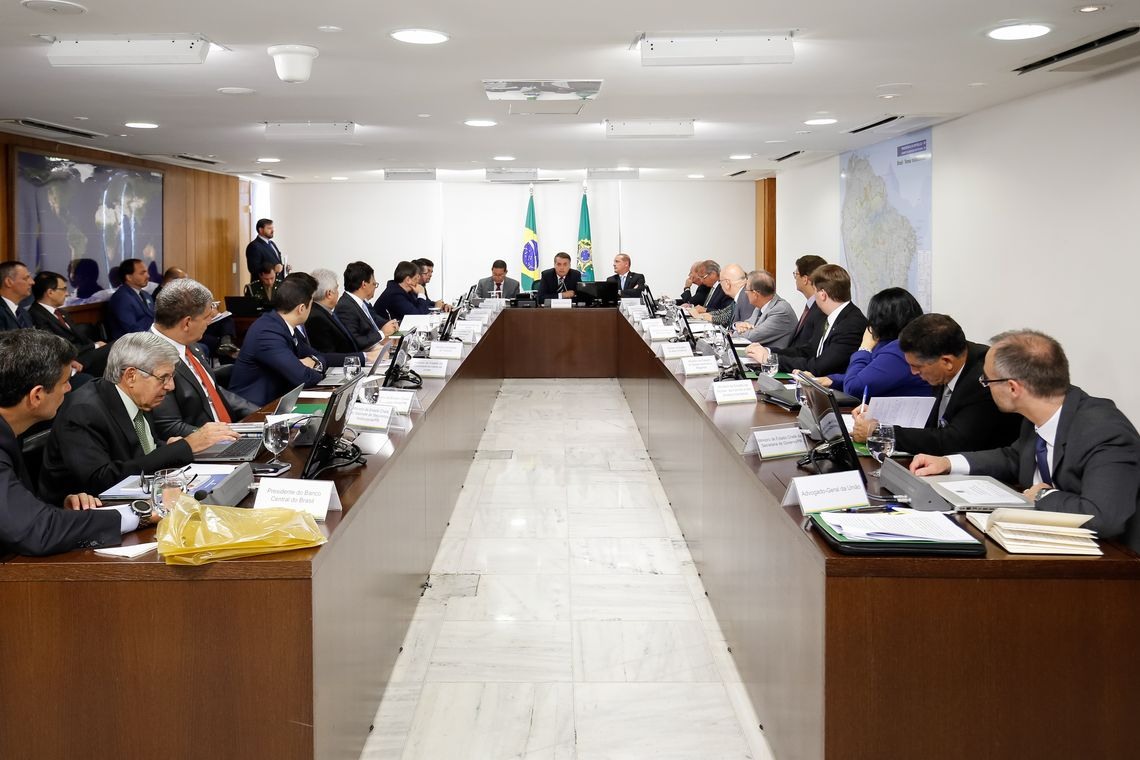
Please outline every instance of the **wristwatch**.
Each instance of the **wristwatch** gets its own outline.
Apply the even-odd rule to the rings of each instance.
[[[130,509],[133,515],[138,518],[140,528],[145,528],[151,526],[151,518],[152,508],[150,502],[143,500],[135,500],[130,503]]]
[[[1034,498],[1034,505],[1038,504],[1045,496],[1058,490],[1054,488],[1044,488],[1037,492]]]

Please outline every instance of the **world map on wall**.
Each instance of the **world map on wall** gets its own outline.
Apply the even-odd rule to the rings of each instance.
[[[853,277],[853,302],[864,309],[873,295],[888,287],[904,287],[911,292],[926,311],[930,311],[932,303],[931,187],[932,183],[932,150],[930,130],[924,130],[843,154],[840,160],[841,262]]]

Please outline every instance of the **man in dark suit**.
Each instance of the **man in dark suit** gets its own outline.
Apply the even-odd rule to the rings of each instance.
[[[388,281],[385,289],[375,302],[373,315],[385,319],[394,319],[399,323],[407,315],[425,315],[430,313],[431,304],[425,299],[419,298],[416,289],[419,282],[419,266],[411,261],[400,261],[395,268],[392,280]],[[345,284],[346,291],[350,286],[350,280],[346,269]],[[351,330],[353,326],[342,316],[342,319]],[[360,335],[354,332],[357,338],[357,344],[360,345]]]
[[[113,341],[126,333],[148,331],[153,323],[154,315],[154,305],[152,296],[144,289],[149,282],[149,275],[145,264],[140,259],[125,259],[118,268],[122,283],[109,300],[107,310],[107,322],[110,336]]]
[[[18,261],[0,262],[0,324],[0,330],[11,330],[34,327],[25,307],[19,305],[32,294],[33,278],[30,272],[24,264]]]
[[[901,451],[941,455],[1006,446],[1017,438],[1022,422],[1020,415],[999,411],[992,396],[978,382],[984,373],[984,360],[989,347],[967,341],[961,327],[949,315],[925,314],[912,321],[899,333],[899,346],[913,374],[919,376],[934,388],[935,402],[924,428],[895,428],[896,448]],[[878,421],[855,409],[853,439],[864,442]]]
[[[37,556],[65,552],[77,549],[118,545],[121,534],[139,527],[139,518],[127,506],[103,510],[89,509],[102,503],[87,493],[65,494],[61,500],[49,502],[39,497],[24,462],[18,437],[34,426],[52,419],[70,390],[71,363],[76,356],[74,347],[61,338],[42,331],[22,330],[0,334],[0,554],[13,553]],[[148,524],[152,515],[144,517]]]
[[[1140,552],[1140,519],[1137,515],[1140,496],[1140,437],[1132,424],[1109,399],[1094,398],[1070,383],[1068,360],[1055,339],[1033,330],[1018,330],[996,335],[985,360],[983,381],[999,410],[1020,414],[1024,419],[1020,436],[1011,446],[944,457],[921,454],[913,459],[910,470],[921,476],[945,473],[983,475],[1027,487],[1023,494],[1040,510],[1091,515],[1093,519],[1085,525],[1104,539],[1119,538]]]
[[[607,278],[608,282],[617,283],[619,290],[619,297],[640,298],[646,283],[644,275],[630,271],[631,259],[627,254],[619,253],[614,258],[613,266],[615,274]]]
[[[352,333],[338,315],[336,309],[340,296],[338,279],[333,271],[326,269],[316,269],[311,274],[318,283],[311,314],[303,327],[312,346],[318,351],[325,354],[335,353],[359,356],[360,350]],[[380,325],[382,338],[386,338],[396,331],[398,324],[393,319]]]
[[[708,312],[717,312],[734,303],[734,297],[725,292],[721,284],[721,268],[719,263],[713,260],[706,260],[703,265],[704,276],[699,280],[700,284],[708,289],[703,300],[699,301],[696,297],[690,302],[691,313],[698,316]]]
[[[706,278],[705,260],[698,260],[691,265],[690,272],[684,283],[681,295],[676,301],[677,305],[688,304],[703,304],[708,297],[710,288],[702,283]]]
[[[257,410],[257,406],[218,385],[208,361],[198,350],[197,345],[217,312],[211,291],[195,280],[186,278],[176,280],[164,286],[156,301],[156,316],[152,331],[169,342],[179,355],[174,372],[174,389],[155,407],[153,415],[158,437],[164,439],[175,436],[188,436],[201,426],[210,422],[230,423],[238,421]]]
[[[816,305],[827,318],[819,326],[807,350],[784,349],[779,352],[779,371],[789,373],[799,369],[817,376],[845,372],[851,356],[860,345],[868,322],[857,306],[850,302],[851,284],[849,273],[837,265],[824,265],[813,272],[813,282],[816,289]],[[771,352],[769,348],[754,342],[747,348],[747,354],[757,362],[763,362]]]
[[[537,300],[542,303],[549,299],[573,298],[577,288],[581,282],[581,273],[571,267],[571,259],[568,253],[560,252],[554,256],[554,267],[543,271],[540,277]]]
[[[817,269],[827,263],[823,258],[809,253],[797,259],[793,276],[796,288],[807,301],[802,311],[788,344],[788,350],[799,351],[808,350],[820,324],[826,320],[826,316],[816,307],[815,291],[812,276]]]
[[[80,487],[96,494],[119,482],[128,475],[180,467],[191,463],[194,455],[221,441],[235,440],[236,436],[227,425],[208,423],[185,437],[164,440],[157,434],[151,413],[173,388],[175,366],[179,359],[178,352],[162,337],[148,332],[127,334],[113,344],[104,378],[86,384],[70,393],[54,422],[45,450],[40,479],[40,494],[49,502],[61,501],[69,487]]]
[[[374,269],[363,260],[347,264],[344,274],[345,291],[335,303],[334,310],[339,323],[350,333],[353,341],[353,350],[368,350],[396,331],[399,323],[393,321],[393,316],[386,311],[378,312],[370,303],[377,288]],[[320,281],[318,277],[317,301],[327,301],[328,293],[321,294]]]
[[[97,377],[103,374],[111,346],[103,341],[92,342],[79,334],[62,308],[68,295],[69,290],[67,280],[60,274],[48,271],[41,271],[35,276],[32,292],[35,302],[28,310],[28,314],[35,328],[50,332],[63,338],[73,345],[77,352],[79,362],[86,373]]]
[[[520,283],[516,280],[507,276],[507,263],[500,259],[493,262],[491,276],[479,280],[475,295],[479,298],[495,298],[508,299],[516,297],[520,290]]]
[[[277,245],[273,240],[274,233],[273,220],[262,218],[256,222],[257,236],[247,246],[245,254],[251,281],[257,281],[260,273],[267,267],[273,270],[278,281],[284,278],[286,269],[283,256]]]

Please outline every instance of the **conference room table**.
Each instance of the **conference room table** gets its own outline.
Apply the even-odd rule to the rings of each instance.
[[[154,553],[131,560],[104,558],[86,550],[49,558],[4,558],[0,571],[0,758],[212,757],[357,758],[363,744],[503,377],[617,377],[685,538],[768,740],[778,760],[904,758],[1133,758],[1131,722],[1140,704],[1140,558],[1112,541],[1103,543],[1104,557],[1014,556],[987,540],[985,558],[842,556],[804,526],[797,509],[779,506],[787,484],[801,472],[790,459],[767,461],[742,453],[752,427],[790,422],[790,413],[763,403],[719,406],[706,398],[711,377],[685,378],[677,361],[662,361],[628,318],[617,309],[505,309],[450,368],[447,380],[425,380],[407,430],[392,431],[384,448],[364,465],[331,473],[344,506],[322,523],[330,539],[322,547],[192,567],[166,566]],[[127,544],[153,540],[149,529],[123,538]],[[284,455],[299,469],[304,450]]]

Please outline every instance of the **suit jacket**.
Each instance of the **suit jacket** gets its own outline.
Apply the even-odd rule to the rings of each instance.
[[[338,352],[324,352],[317,349],[313,346],[308,330],[312,315],[304,325],[298,327],[296,333],[299,343],[317,357],[326,369],[332,367],[343,367],[345,358],[352,357],[359,359],[362,365],[366,361],[365,354],[360,351]]]
[[[554,268],[543,270],[537,287],[538,297],[540,304],[549,298],[559,298],[558,278]],[[581,274],[578,270],[571,268],[567,273],[564,279],[565,291],[576,291],[581,282]]]
[[[495,285],[491,277],[479,279],[476,291],[476,296],[480,298],[490,298],[494,297]],[[506,276],[502,284],[502,297],[507,299],[516,297],[520,291],[520,285],[519,281]]]
[[[684,304],[703,305],[709,294],[710,290],[707,286],[699,285],[694,292],[686,291],[676,301],[677,304]]]
[[[802,313],[796,313],[796,326],[786,347],[791,350],[802,352],[815,348],[817,341],[813,340],[821,322],[825,321],[826,317],[813,301],[809,309],[808,315],[803,325],[799,326],[799,320]]]
[[[646,283],[644,275],[630,271],[626,275],[626,287],[622,290],[619,275],[615,274],[607,278],[607,282],[618,284],[619,288],[619,297],[627,297],[631,298],[640,297],[644,289]]]
[[[110,342],[97,349],[93,342],[85,338],[76,331],[68,315],[60,309],[55,312],[64,319],[64,325],[50,311],[37,302],[27,311],[35,328],[50,332],[69,341],[76,349],[79,361],[84,367],[85,372],[97,377],[102,376],[111,347]]]
[[[407,293],[393,280],[389,280],[385,289],[379,298],[375,301],[373,313],[381,316],[388,315],[393,319],[400,320],[408,314],[419,315],[428,314],[432,305],[425,299],[419,298],[415,292]],[[383,323],[377,320],[378,326]]]
[[[968,343],[967,358],[946,408],[945,416],[946,426],[939,428],[939,409],[946,386],[933,387],[935,402],[924,428],[896,428],[896,449],[901,451],[942,455],[1006,446],[1016,439],[1022,423],[1020,415],[1002,412],[998,410],[989,391],[979,384],[978,379],[983,373],[983,365],[988,346],[982,344]]]
[[[348,332],[353,342],[351,348],[346,350],[364,350],[382,340],[383,336],[378,328],[385,323],[377,319],[373,310],[373,319],[376,323],[375,328],[361,307],[349,293],[342,293],[334,310],[336,316],[341,324]],[[312,337],[313,345],[320,350],[324,350],[317,341],[316,332]],[[317,309],[315,307],[309,321],[313,321]],[[326,330],[323,325],[316,330]]]
[[[81,548],[96,548],[120,543],[121,520],[118,512],[97,510],[69,510],[53,506],[37,497],[23,461],[20,444],[7,422],[0,416],[0,555],[12,552],[19,554],[38,556],[59,553]]]
[[[271,245],[258,236],[248,244],[245,252],[248,270],[252,281],[256,281],[259,273],[263,270],[265,265],[275,266],[284,263],[275,248],[276,244]],[[284,279],[284,270],[276,274],[276,278],[279,282]]]
[[[691,304],[695,305],[703,305],[707,311],[712,312],[719,311],[730,305],[734,305],[735,299],[724,291],[720,286],[719,282],[708,290],[704,301],[698,301],[695,297]]]
[[[33,324],[26,309],[18,305],[17,309],[19,317],[13,314],[11,310],[5,302],[0,299],[0,331],[20,329],[33,327]]]
[[[868,322],[855,304],[849,302],[841,310],[831,328],[824,337],[827,322],[826,318],[818,324],[812,341],[804,348],[779,352],[779,371],[790,372],[797,369],[804,370],[818,376],[842,372],[846,370],[852,354],[860,345]],[[823,351],[817,356],[817,348],[823,339]]]
[[[300,363],[300,358],[311,357],[322,361],[320,355],[306,341],[291,333],[283,318],[274,310],[260,316],[251,326],[244,339],[242,347],[232,372],[229,390],[256,405],[262,406],[279,397],[298,385],[314,386],[323,379],[323,373]]]
[[[144,290],[141,295],[128,285],[123,285],[116,289],[108,302],[107,313],[107,324],[112,341],[125,334],[149,330],[154,321],[154,302],[152,296]]]
[[[754,318],[753,328],[744,333],[743,337],[752,342],[761,344],[778,352],[788,346],[798,322],[798,317],[790,303],[777,294]]]
[[[155,472],[162,469],[181,467],[194,461],[191,449],[184,439],[167,446],[156,430],[152,415],[144,412],[157,448],[149,454],[144,454],[133,424],[114,384],[100,378],[71,391],[67,396],[55,419],[45,450],[40,480],[40,492],[47,501],[58,504],[68,492],[82,491],[97,494],[132,474]]]
[[[258,280],[245,285],[243,291],[243,296],[255,299],[261,305],[266,306],[270,306],[272,302],[272,293],[266,291],[265,286]]]
[[[1097,531],[1100,538],[1122,537],[1134,551],[1140,551],[1140,518],[1136,517],[1140,500],[1140,439],[1135,428],[1110,400],[1091,397],[1078,387],[1071,386],[1062,404],[1054,445],[1051,484],[1059,491],[1043,496],[1037,506],[1043,510],[1092,515],[1092,520],[1084,526]],[[1035,449],[1036,433],[1032,422],[1024,420],[1019,438],[1010,446],[965,454],[971,474],[986,475],[1011,483],[1031,484],[1036,470]]]
[[[352,333],[338,315],[321,304],[314,302],[310,315],[305,324],[304,329],[313,348],[327,355],[331,353],[354,355],[360,354]]]
[[[152,413],[158,438],[164,440],[176,436],[186,437],[204,424],[214,421],[207,395],[190,366],[185,361],[178,361],[175,366],[175,386]],[[218,385],[215,379],[214,383],[232,421],[236,422],[256,411],[259,407],[230,391]],[[192,351],[211,379],[215,378],[208,361],[194,345],[185,349]]]

